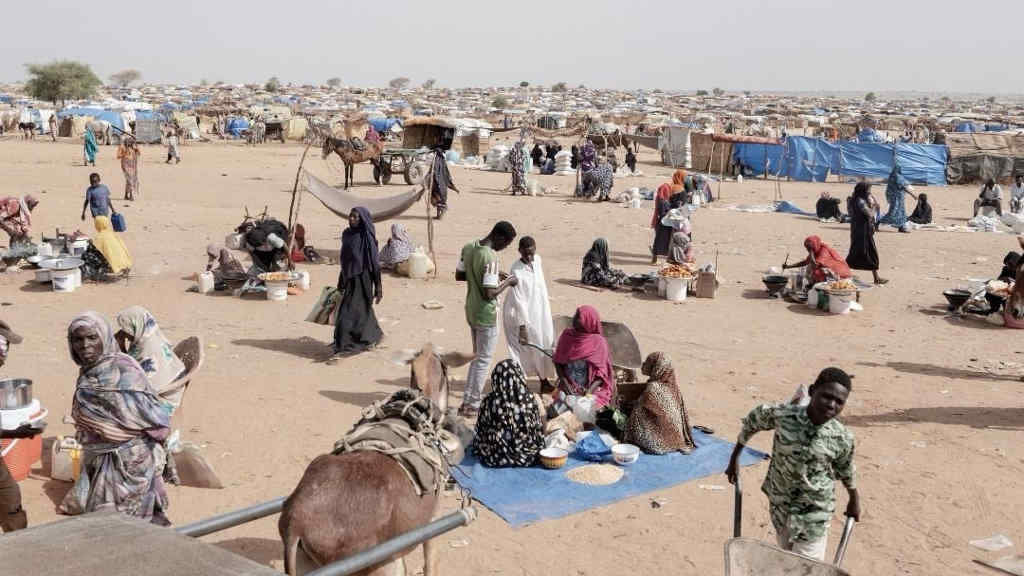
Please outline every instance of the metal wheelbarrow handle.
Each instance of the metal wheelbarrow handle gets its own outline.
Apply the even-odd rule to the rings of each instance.
[[[846,516],[843,531],[837,548],[834,560],[834,564],[837,568],[840,567],[845,555],[852,533],[855,522],[854,517]]]
[[[733,538],[740,538],[742,530],[742,490],[739,476],[737,475],[734,487],[734,521]]]

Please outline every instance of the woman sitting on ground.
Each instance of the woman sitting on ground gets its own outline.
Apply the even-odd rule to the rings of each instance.
[[[677,451],[687,454],[696,447],[683,398],[677,384],[671,358],[662,352],[656,352],[649,355],[643,363],[641,370],[649,379],[644,391],[628,416],[625,434],[625,441],[636,445],[648,454],[664,454]]]
[[[214,273],[215,289],[220,290],[227,288],[234,288],[241,287],[248,278],[244,267],[227,248],[213,244],[209,244],[206,249],[208,257],[207,271]]]
[[[107,321],[96,312],[86,312],[74,319],[68,327],[68,341],[71,357],[80,369],[73,400],[72,411],[78,438],[84,449],[80,478],[61,503],[59,511],[65,514],[82,514],[113,505],[121,513],[145,519],[162,526],[171,525],[165,514],[169,506],[164,481],[178,483],[172,457],[168,459],[164,444],[169,432],[171,406],[159,398],[139,364],[131,357],[118,351],[113,332]]]
[[[932,206],[928,203],[927,194],[922,193],[918,195],[917,203],[913,212],[908,219],[909,221],[919,225],[932,224]]]
[[[840,199],[836,198],[832,198],[830,193],[825,190],[820,196],[816,203],[816,216],[821,220],[834,220],[839,222],[843,222],[843,215],[840,206]]]
[[[582,267],[581,282],[586,285],[602,288],[617,288],[622,286],[628,278],[623,271],[611,268],[609,262],[609,250],[607,241],[603,238],[597,238],[584,258]]]
[[[146,374],[150,384],[160,397],[170,403],[175,410],[180,404],[185,384],[178,379],[187,371],[185,365],[175,353],[170,343],[160,329],[155,319],[148,310],[140,306],[132,306],[118,313],[116,317],[116,324],[119,329],[115,337],[121,351],[135,359]]]
[[[609,347],[603,335],[603,330],[599,314],[593,307],[584,305],[578,308],[574,316],[572,326],[564,330],[558,340],[553,358],[559,381],[555,394],[556,400],[564,400],[564,396],[593,396],[596,409],[614,403],[616,396],[614,374]]]
[[[807,267],[807,275],[813,284],[836,279],[844,279],[852,276],[851,270],[844,259],[830,246],[822,241],[819,236],[813,235],[805,239],[804,246],[808,253],[807,258],[794,264],[784,264],[783,269],[792,268]]]
[[[489,467],[527,467],[533,465],[539,452],[544,446],[540,411],[538,403],[526,385],[526,377],[519,363],[507,358],[495,367],[491,375],[492,391],[483,399],[476,425],[476,433],[473,445],[474,453],[483,465]]]
[[[380,251],[380,263],[381,269],[388,270],[395,269],[397,265],[407,261],[415,249],[414,245],[405,226],[396,222],[391,227],[391,237]]]
[[[688,234],[682,231],[678,231],[672,234],[671,243],[667,260],[669,264],[677,265],[692,264],[696,262],[693,253],[692,243]]]
[[[1003,260],[1003,267],[997,279],[1006,282],[1014,282],[1016,278],[1018,267],[1021,261],[1021,254],[1014,251],[1012,251],[1007,253]]]
[[[131,270],[132,262],[129,252],[119,233],[114,231],[109,217],[100,215],[95,217],[94,222],[96,234],[90,241],[90,245],[83,257],[83,276],[89,279],[100,280],[108,273],[117,274],[122,273],[126,274]]]

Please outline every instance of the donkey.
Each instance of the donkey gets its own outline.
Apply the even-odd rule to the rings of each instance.
[[[322,157],[326,160],[331,153],[336,153],[345,164],[345,173],[344,188],[348,189],[354,180],[354,164],[370,161],[374,166],[378,165],[380,155],[383,150],[383,144],[379,142],[366,142],[363,150],[356,150],[349,140],[325,136],[322,149]],[[378,186],[382,183],[378,180]]]
[[[319,456],[310,463],[296,488],[284,503],[278,525],[284,548],[285,570],[288,575],[295,576],[367,549],[430,521],[438,509],[438,495],[427,489],[420,497],[401,466],[389,456],[374,451],[357,451],[337,455],[329,454]],[[449,385],[447,367],[465,365],[473,358],[456,352],[440,355],[429,342],[407,363],[411,365],[411,387],[419,390],[447,414]],[[404,559],[412,548],[400,552],[381,564],[359,573],[368,576],[405,575]],[[431,540],[423,544],[425,576],[439,576],[439,552]],[[461,459],[466,430],[464,426],[454,431],[460,439],[458,446],[453,446],[455,462]]]

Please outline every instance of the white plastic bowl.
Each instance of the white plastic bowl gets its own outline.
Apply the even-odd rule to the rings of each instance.
[[[632,464],[638,460],[640,453],[639,447],[631,444],[623,443],[614,445],[611,449],[614,461],[618,464],[623,466]]]

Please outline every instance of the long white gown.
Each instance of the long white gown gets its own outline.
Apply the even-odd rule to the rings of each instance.
[[[503,304],[502,320],[510,356],[521,364],[527,377],[536,375],[540,378],[553,378],[555,374],[554,366],[550,358],[533,348],[519,345],[519,326],[526,324],[529,342],[547,350],[552,350],[554,341],[554,330],[545,278],[540,255],[535,255],[532,265],[528,265],[518,258],[512,266],[509,273],[517,277],[518,283],[507,291]]]

